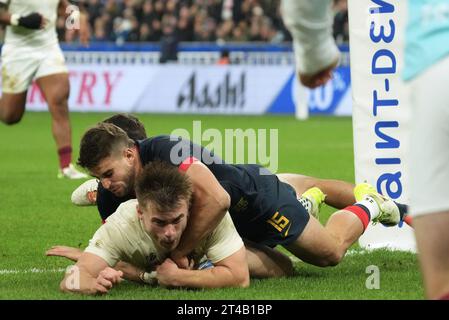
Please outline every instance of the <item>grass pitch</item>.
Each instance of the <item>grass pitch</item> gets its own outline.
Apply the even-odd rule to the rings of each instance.
[[[330,268],[320,268],[296,262],[296,277],[281,279],[253,280],[249,289],[184,290],[169,290],[161,288],[151,288],[127,282],[113,289],[108,295],[100,297],[84,297],[59,293],[58,289],[63,271],[71,262],[62,258],[46,257],[44,252],[53,245],[67,245],[83,248],[101,223],[95,207],[74,207],[70,201],[70,194],[81,182],[57,179],[57,156],[50,129],[50,117],[48,113],[34,113],[28,112],[20,124],[9,127],[0,124],[0,299],[236,299],[240,300],[267,299],[422,299],[423,291],[416,256],[410,253],[381,251],[367,253],[361,252],[348,255],[339,266]],[[352,126],[350,118],[337,118],[315,117],[305,122],[300,122],[291,117],[270,116],[256,117],[143,115],[137,115],[145,124],[149,135],[169,133],[176,128],[184,128],[191,131],[193,120],[201,120],[202,130],[209,128],[225,129],[242,128],[278,129],[279,139],[279,172],[289,172],[350,181],[354,181]],[[86,128],[109,116],[110,114],[72,113],[74,158],[77,156],[80,137]],[[376,265],[380,271],[380,288],[368,290],[365,284],[370,274],[366,273],[366,267]],[[333,210],[324,207],[323,223]]]

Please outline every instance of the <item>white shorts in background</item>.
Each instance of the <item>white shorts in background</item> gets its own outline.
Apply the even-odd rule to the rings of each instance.
[[[17,49],[5,45],[2,51],[2,92],[9,93],[18,93],[25,92],[31,84],[33,80],[49,75],[69,72],[65,64],[65,59],[58,44],[50,47],[36,49],[36,51]]]
[[[449,55],[418,76],[411,82],[412,122],[412,135],[410,143],[410,185],[411,213],[415,216],[440,212],[449,210]]]

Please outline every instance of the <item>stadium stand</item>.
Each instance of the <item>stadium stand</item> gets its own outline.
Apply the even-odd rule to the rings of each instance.
[[[88,12],[92,33],[91,45],[88,51],[79,46],[73,32],[66,30],[63,18],[58,21],[58,32],[66,57],[70,63],[89,63],[113,64],[118,62],[128,64],[140,63],[147,64],[154,64],[162,62],[176,60],[182,64],[215,64],[219,61],[222,50],[229,51],[229,63],[236,64],[265,65],[269,64],[284,65],[293,65],[290,42],[291,38],[282,21],[279,8],[281,0],[163,0],[81,0],[73,2]],[[346,47],[348,40],[348,27],[347,0],[334,0],[334,36],[342,47]]]
[[[244,64],[259,65],[274,64],[293,65],[290,42],[291,38],[282,21],[279,8],[281,0],[114,0],[72,0],[71,2],[88,12],[92,35],[90,47],[87,51],[83,49],[72,31],[66,29],[64,18],[58,18],[57,31],[68,61],[72,63],[102,63],[111,64],[115,62],[130,64],[138,62],[146,64],[158,63],[166,59],[161,52],[175,56],[179,63],[188,64],[216,64],[223,49],[228,51],[230,64]],[[342,47],[346,47],[348,40],[348,27],[347,0],[334,0],[334,36]],[[4,36],[4,28],[0,28],[0,41]],[[168,53],[167,49],[180,51],[178,55],[174,52]]]
[[[73,2],[88,11],[90,24],[92,29],[92,41],[101,42],[114,42],[121,44],[132,42],[158,42],[169,36],[175,36],[178,42],[215,42],[219,44],[231,42],[261,42],[274,44],[291,41],[291,38],[282,21],[279,8],[281,0],[136,0],[81,0]],[[334,35],[340,44],[348,41],[347,14],[347,0],[334,0],[335,19],[334,24]],[[65,21],[61,18],[58,23],[58,33],[61,41],[70,43],[76,41],[73,37],[73,33],[64,29]]]

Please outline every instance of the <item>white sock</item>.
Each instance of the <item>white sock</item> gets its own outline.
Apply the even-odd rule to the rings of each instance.
[[[370,214],[370,219],[371,221],[375,218],[380,214],[380,210],[378,205],[376,201],[371,197],[369,196],[364,196],[366,197],[362,200],[356,203],[357,204],[362,205],[367,208]]]

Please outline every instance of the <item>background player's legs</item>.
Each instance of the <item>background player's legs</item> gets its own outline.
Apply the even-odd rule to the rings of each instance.
[[[0,102],[0,119],[4,124],[12,125],[18,123],[21,119],[25,111],[25,107],[27,94],[27,91],[19,93],[3,93]]]
[[[76,170],[71,164],[72,153],[71,136],[71,129],[69,117],[68,102],[70,87],[68,73],[64,72],[60,72],[49,75],[45,75],[38,78],[36,82],[43,94],[47,102],[52,119],[52,131],[57,146],[60,166],[61,169],[58,177],[65,177],[71,179],[77,179],[86,178],[87,175]]]
[[[293,242],[285,246],[289,251],[302,260],[311,264],[324,267],[337,265],[343,258],[347,250],[362,234],[364,230],[363,222],[353,213],[345,210],[340,210],[332,215],[324,228],[317,219],[312,216],[300,236]]]
[[[36,81],[42,92],[47,102],[52,119],[52,131],[57,147],[60,167],[61,169],[58,177],[65,177],[71,179],[77,179],[86,178],[87,175],[76,170],[71,164],[72,153],[71,136],[71,129],[69,117],[68,100],[70,88],[68,76],[68,73],[57,73],[38,78]]]
[[[58,150],[69,147],[71,147],[71,130],[69,118],[68,101],[70,87],[67,73],[60,73],[42,77],[36,80],[36,81],[46,100],[52,117],[52,131]],[[61,168],[68,166],[71,159],[69,158],[68,163],[62,163]]]
[[[411,84],[413,111],[410,153],[410,188],[411,210],[420,262],[427,298],[434,299],[444,297],[449,300],[449,193],[448,189],[449,171],[449,129],[448,125],[449,117],[449,93],[447,89],[447,84],[442,81],[435,81],[435,79],[445,79],[449,71],[449,55],[418,76]]]
[[[416,238],[418,239],[417,244],[421,269],[424,279],[424,283],[426,292],[426,296],[430,299],[437,299],[442,298],[449,299],[449,234],[448,230],[449,224],[449,211],[442,212],[424,215],[414,217],[414,225]]]
[[[244,240],[250,276],[256,278],[282,277],[286,276],[290,276],[294,274],[294,270],[292,262],[290,258],[284,254],[276,250],[263,245],[257,244],[248,240]]]
[[[325,203],[337,209],[341,209],[356,202],[353,191],[354,187],[354,184],[338,180],[322,179],[296,174],[285,173],[283,174],[277,174],[279,180],[292,186],[298,195],[302,194],[307,190],[313,187],[318,187],[326,196]]]

